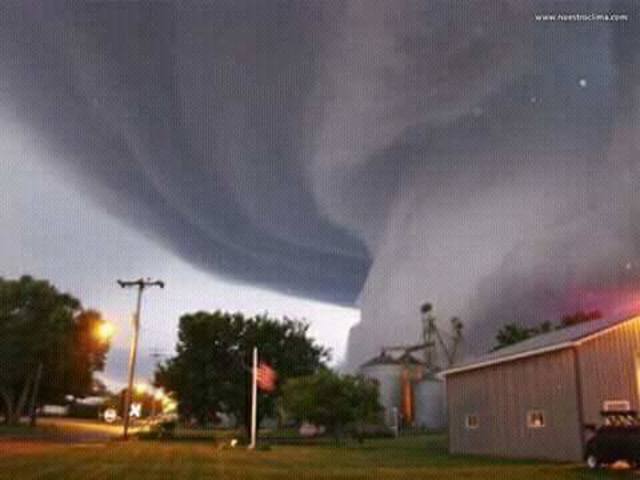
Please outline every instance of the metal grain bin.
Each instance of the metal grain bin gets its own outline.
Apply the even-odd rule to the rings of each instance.
[[[394,408],[400,411],[402,402],[401,377],[404,368],[402,363],[384,352],[378,356],[373,358],[360,366],[359,372],[365,377],[376,381],[378,385],[380,403],[384,409],[384,421],[389,426],[395,425],[394,412]]]
[[[415,419],[415,426],[419,428],[431,430],[440,430],[446,428],[446,415],[445,386],[443,381],[430,374],[428,374],[414,385]]]

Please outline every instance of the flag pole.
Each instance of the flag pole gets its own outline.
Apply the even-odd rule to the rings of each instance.
[[[258,351],[257,347],[253,347],[253,352],[252,384],[251,407],[251,438],[250,442],[249,449],[256,449],[257,431],[257,379],[258,357]]]

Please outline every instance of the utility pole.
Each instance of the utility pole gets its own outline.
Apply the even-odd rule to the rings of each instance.
[[[137,287],[138,290],[137,295],[136,309],[133,318],[133,333],[130,350],[128,370],[128,386],[125,393],[124,412],[123,440],[127,440],[130,420],[130,412],[135,371],[140,324],[140,315],[142,294],[145,288],[155,286],[164,288],[164,282],[159,280],[153,281],[149,279],[144,280],[143,278],[133,281],[127,281],[117,280],[118,285],[122,288],[126,288]]]

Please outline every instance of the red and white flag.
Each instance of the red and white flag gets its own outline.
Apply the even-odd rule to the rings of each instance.
[[[264,362],[258,362],[258,350],[255,346],[253,349],[252,387],[251,402],[251,441],[248,449],[255,449],[257,442],[257,403],[258,389],[268,392],[275,391],[277,380],[277,374],[271,366]]]
[[[256,379],[258,388],[263,391],[268,392],[272,392],[275,390],[277,382],[277,373],[271,366],[264,362],[260,362],[257,369],[256,374]]]

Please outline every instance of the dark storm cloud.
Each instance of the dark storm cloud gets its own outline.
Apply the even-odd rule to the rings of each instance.
[[[316,120],[303,117],[303,108],[315,83],[315,65],[320,44],[315,31],[323,24],[322,11],[307,5],[270,5],[264,2],[241,5],[216,1],[215,8],[193,5],[72,3],[64,5],[35,2],[2,6],[3,103],[17,109],[17,119],[48,139],[52,155],[73,173],[80,172],[90,182],[104,204],[199,267],[258,284],[339,302],[352,302],[362,284],[369,260],[362,243],[342,228],[334,225],[320,215],[298,167],[305,154],[303,139]]]
[[[540,305],[555,313],[581,305],[578,291],[635,283],[633,275],[618,272],[639,256],[635,224],[637,176],[637,86],[638,16],[633,3],[484,1],[449,2],[355,1],[341,2],[12,3],[3,4],[0,55],[4,113],[48,140],[53,159],[108,208],[198,267],[237,279],[306,296],[349,303],[361,292],[363,322],[350,341],[357,360],[382,342],[412,337],[418,304],[432,298],[445,314],[465,314],[473,327],[503,320],[510,310],[529,322]],[[535,22],[535,13],[608,13],[627,13],[628,22]]]

